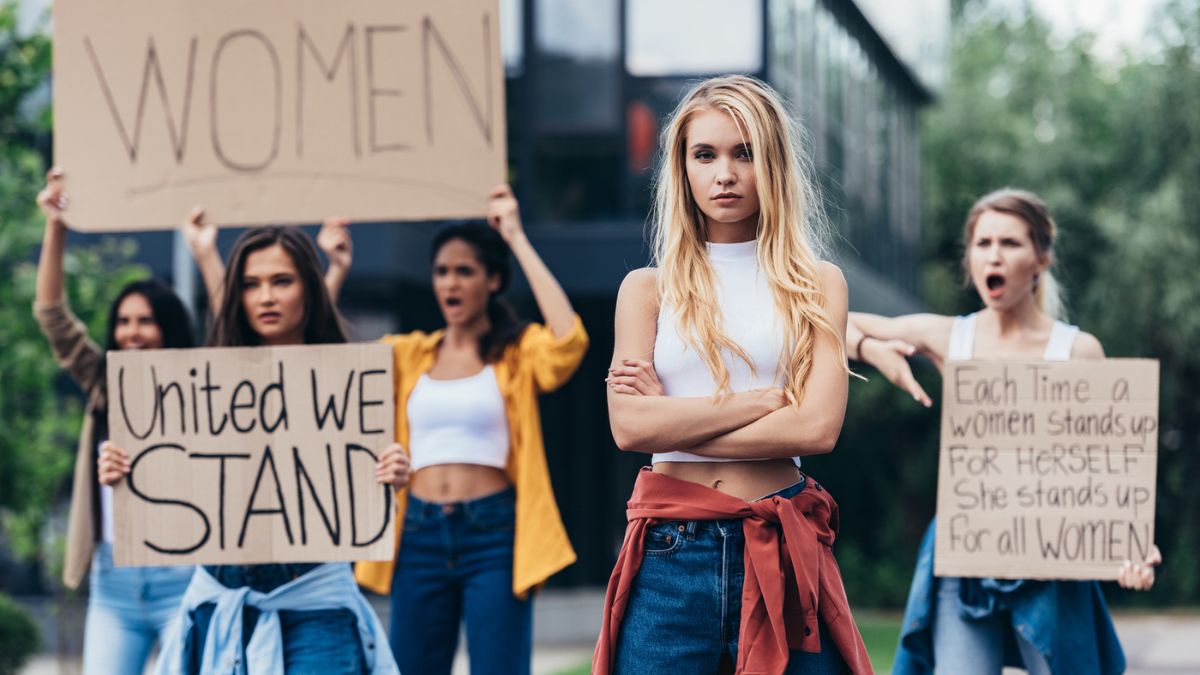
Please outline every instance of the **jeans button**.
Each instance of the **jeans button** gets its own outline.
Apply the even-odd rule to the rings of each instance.
[[[686,528],[687,527],[683,524],[678,524],[677,528],[679,532],[685,532]]]

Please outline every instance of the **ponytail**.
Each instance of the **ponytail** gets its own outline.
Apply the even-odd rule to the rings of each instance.
[[[486,310],[490,325],[490,330],[479,338],[479,353],[482,360],[486,363],[492,363],[499,360],[508,346],[518,341],[529,323],[520,319],[511,304],[504,298],[493,292],[489,297]]]
[[[1034,292],[1038,306],[1046,313],[1057,320],[1066,321],[1067,317],[1062,288],[1049,269],[1039,276]]]

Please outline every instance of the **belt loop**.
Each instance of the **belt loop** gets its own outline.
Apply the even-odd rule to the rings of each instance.
[[[689,542],[695,541],[695,533],[698,525],[698,521],[693,520],[687,522],[686,531],[686,537]]]

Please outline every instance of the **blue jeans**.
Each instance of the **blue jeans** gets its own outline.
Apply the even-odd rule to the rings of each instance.
[[[442,504],[426,502],[410,495],[405,518],[403,536],[392,585],[390,643],[402,674],[437,675],[450,674],[461,622],[465,620],[468,652],[472,675],[508,674],[527,675],[530,671],[532,643],[532,600],[513,597],[512,576],[515,511],[515,490],[510,489],[465,502]]]
[[[742,519],[661,523],[647,528],[644,543],[644,558],[631,590],[618,641],[615,671],[619,675],[680,673],[694,675],[731,671],[737,660],[744,576],[744,540]],[[824,623],[820,623],[820,653],[792,650],[785,674],[830,674],[847,672],[844,661],[830,639]],[[774,493],[788,499],[804,489],[804,481]]]
[[[960,579],[953,577],[938,578],[937,605],[933,623],[933,645],[935,662],[938,672],[957,673],[977,673],[981,675],[1000,675],[1005,664],[1005,643],[1010,635],[1014,638],[1026,670],[1032,675],[1050,675],[1050,668],[1036,647],[1011,628],[1011,615],[1007,612],[996,612],[981,618],[966,618],[959,609]]]
[[[359,675],[365,671],[366,664],[355,615],[348,609],[279,611],[284,657],[283,671],[290,675]],[[262,592],[268,592],[316,566],[310,564],[298,565],[271,564],[256,565],[217,566],[213,568],[219,581],[229,587],[248,586]],[[184,645],[184,658],[189,673],[199,673],[203,650],[215,605],[207,603],[198,607],[192,615],[194,625]],[[243,645],[248,645],[260,613],[257,608],[246,606],[243,611]]]
[[[84,673],[141,673],[156,640],[160,640],[177,616],[181,599],[191,578],[194,568],[190,566],[172,567],[114,567],[111,544],[98,541],[93,557],[90,573],[90,589],[85,623],[83,669]]]

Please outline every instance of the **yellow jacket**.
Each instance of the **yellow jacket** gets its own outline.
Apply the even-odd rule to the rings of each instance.
[[[530,324],[518,341],[509,346],[494,367],[509,422],[510,452],[506,471],[516,490],[516,510],[513,573],[513,594],[519,597],[575,561],[576,556],[565,531],[553,493],[544,448],[537,401],[538,394],[555,390],[569,379],[581,361],[588,345],[588,337],[577,315],[571,333],[558,339],[550,329],[538,324]],[[408,399],[420,376],[432,368],[444,330],[428,334],[420,332],[384,336],[380,341],[393,347],[394,360],[395,422],[396,440],[407,449],[409,431],[406,413]],[[355,564],[355,577],[363,587],[381,594],[389,593],[395,565],[395,554],[392,561],[382,562],[363,561]],[[399,551],[407,499],[407,489],[397,491],[395,553]]]

